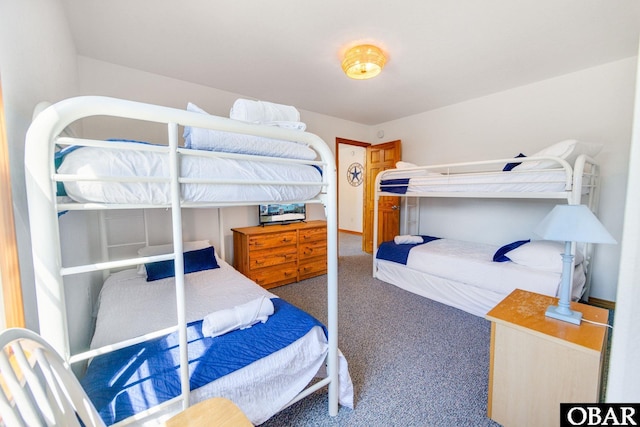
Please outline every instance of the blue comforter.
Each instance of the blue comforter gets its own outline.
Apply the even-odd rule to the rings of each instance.
[[[94,358],[81,382],[106,424],[112,424],[175,397],[180,394],[178,332]],[[190,374],[190,388],[193,390],[252,363],[285,347],[303,336],[314,326],[321,326],[326,331],[323,325],[309,314],[278,298],[273,298],[274,312],[265,323],[259,323],[247,329],[234,331],[215,338],[203,337],[201,330],[202,321],[191,322],[187,327]]]
[[[393,241],[389,241],[381,243],[376,254],[377,259],[387,260],[406,265],[410,250],[414,247],[420,245],[436,240],[441,239],[437,237],[422,235],[423,241],[422,243],[410,244],[397,244]]]
[[[406,194],[408,189],[408,185],[410,180],[409,178],[400,178],[396,179],[391,179],[381,180],[380,187],[381,191],[389,192],[399,194]]]

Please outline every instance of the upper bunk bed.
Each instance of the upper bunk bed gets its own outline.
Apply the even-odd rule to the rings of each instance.
[[[189,343],[193,341],[194,316],[188,309],[194,298],[187,289],[200,271],[190,269],[191,254],[207,251],[206,269],[226,272],[220,280],[251,283],[248,287],[260,287],[239,274],[219,257],[218,248],[224,254],[222,233],[216,250],[207,245],[195,248],[183,239],[181,209],[186,208],[223,208],[229,206],[249,206],[272,202],[319,203],[324,205],[327,223],[327,323],[320,326],[327,343],[320,362],[326,366],[326,375],[316,382],[252,420],[256,424],[286,406],[324,387],[328,386],[330,415],[337,415],[339,398],[350,381],[338,361],[342,358],[337,347],[337,248],[336,167],[332,151],[318,136],[300,130],[257,124],[208,115],[190,104],[189,111],[113,98],[87,96],[63,100],[38,113],[26,134],[25,166],[40,333],[70,364],[91,361],[89,367],[95,371],[96,361],[111,355],[115,358],[132,347],[148,345],[161,337],[171,336],[177,344],[175,357],[179,362],[178,395],[122,420],[125,424],[166,411],[175,411],[174,406],[188,407],[195,395],[189,365],[193,356]],[[66,278],[99,271],[117,271],[113,276],[139,279],[137,272],[144,265],[142,282],[152,274],[150,268],[170,261],[171,275],[156,278],[169,287],[166,298],[175,304],[174,323],[151,330],[146,326],[140,331],[103,340],[89,349],[72,354],[69,335],[68,310],[74,309],[65,302]],[[102,259],[75,266],[72,260],[63,261],[59,216],[67,211],[84,210],[158,209],[171,210],[172,242],[161,250],[149,248],[133,258],[112,260]],[[65,130],[76,121],[97,116],[166,124],[168,145],[161,145],[129,140],[98,140],[65,136]],[[128,285],[108,285],[108,279],[103,290],[114,287],[114,305],[119,306],[118,297]],[[235,305],[228,307],[212,304],[218,310],[232,310],[247,302],[246,297],[231,299]],[[237,376],[227,380],[226,389],[238,388]],[[259,290],[242,292],[256,296],[275,297]],[[100,311],[106,303],[108,296],[101,295]],[[122,416],[111,416],[109,423],[121,421]],[[214,300],[222,297],[218,292],[206,297]],[[178,141],[184,127],[185,145]],[[200,317],[198,327],[204,329],[204,319]],[[105,317],[98,311],[98,324]],[[265,386],[274,381],[265,376]],[[127,314],[123,309],[114,319]],[[287,385],[284,399],[292,390]],[[147,297],[157,297],[155,290]]]
[[[523,241],[505,242],[504,246],[446,239],[441,236],[422,236],[417,229],[413,234],[404,228],[394,241],[379,242],[378,227],[373,226],[373,239],[376,255],[373,261],[373,276],[382,280],[427,297],[481,316],[517,287],[549,295],[556,296],[560,278],[562,245],[551,242]],[[520,154],[517,158],[420,166],[400,161],[396,168],[381,171],[375,179],[374,224],[378,224],[380,198],[386,196],[401,197],[403,201],[405,221],[409,215],[408,208],[414,207],[413,217],[419,219],[420,202],[407,203],[411,198],[485,198],[519,200],[528,199],[542,199],[570,204],[585,204],[595,213],[598,202],[598,187],[599,167],[594,158],[603,146],[574,140],[565,140],[552,145],[529,157]],[[579,300],[588,289],[590,278],[591,245],[584,245],[577,249],[574,244],[573,251],[578,251],[572,280],[574,284],[572,297]]]

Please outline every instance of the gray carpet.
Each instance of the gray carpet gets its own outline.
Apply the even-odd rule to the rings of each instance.
[[[360,251],[360,236],[340,233],[339,284],[339,347],[347,359],[355,391],[355,406],[353,410],[341,406],[337,417],[328,416],[326,388],[317,392],[271,418],[262,426],[499,426],[486,416],[489,357],[490,323],[484,319],[407,292],[371,277],[371,256]],[[321,321],[326,321],[326,275],[273,289],[274,293],[309,312]]]

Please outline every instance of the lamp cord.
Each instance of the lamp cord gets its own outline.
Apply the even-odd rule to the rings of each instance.
[[[589,320],[583,318],[582,321],[597,325],[609,327],[609,328],[613,329],[613,326],[605,323],[602,323]]]

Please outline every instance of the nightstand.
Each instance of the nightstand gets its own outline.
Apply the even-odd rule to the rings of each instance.
[[[608,327],[592,324],[584,321],[577,325],[546,317],[545,312],[548,306],[558,304],[556,298],[516,289],[485,316],[491,323],[490,371],[489,384],[488,416],[505,427],[541,426],[546,427],[560,425],[560,403],[595,403],[599,401],[604,349],[608,332]],[[578,303],[571,303],[571,309],[583,312],[583,319],[606,324],[608,320],[608,310]]]

